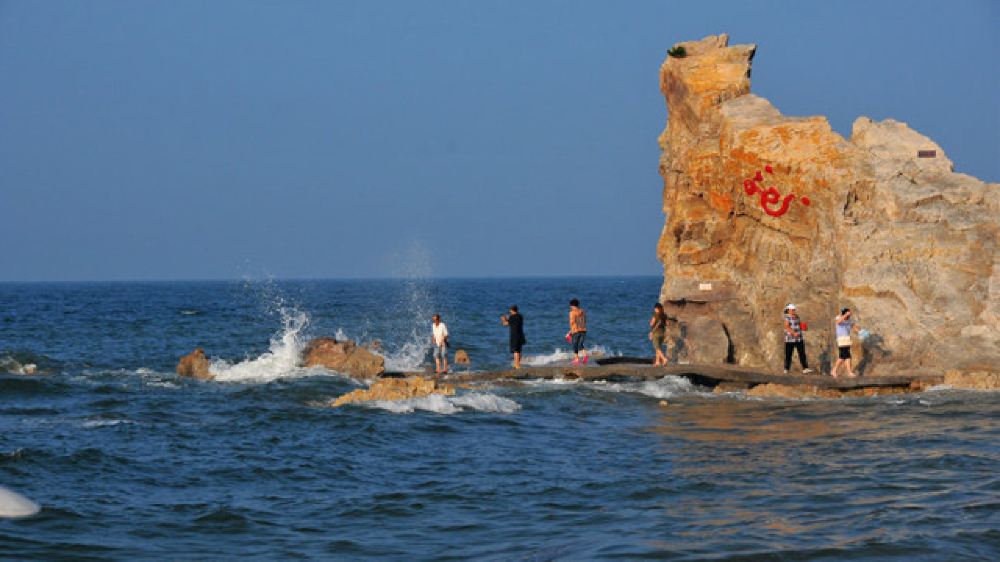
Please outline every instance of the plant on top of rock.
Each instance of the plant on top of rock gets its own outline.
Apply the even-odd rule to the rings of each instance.
[[[678,58],[682,58],[686,56],[686,51],[685,46],[677,45],[668,50],[668,55],[672,57]]]

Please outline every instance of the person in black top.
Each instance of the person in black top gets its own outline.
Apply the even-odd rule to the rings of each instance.
[[[517,305],[510,305],[510,315],[501,315],[501,322],[504,326],[508,326],[510,335],[509,343],[510,351],[514,356],[514,369],[520,369],[521,354],[522,348],[526,341],[523,328],[523,316],[519,313]]]

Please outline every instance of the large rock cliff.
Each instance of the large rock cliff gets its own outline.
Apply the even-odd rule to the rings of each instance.
[[[687,56],[668,56],[661,69],[660,84],[668,106],[668,124],[660,138],[665,224],[657,249],[665,271],[660,298],[681,321],[680,350],[691,362],[728,362],[765,369],[782,368],[782,310],[786,302],[794,302],[810,329],[805,336],[811,360],[827,367],[833,353],[833,318],[842,305],[853,308],[858,324],[872,332],[867,341],[855,344],[863,374],[960,371],[1000,371],[1000,186],[958,173],[937,144],[899,122],[857,118],[849,141],[833,131],[824,117],[785,117],[765,99],[750,93],[750,71],[755,45],[728,46],[727,35],[680,43]]]

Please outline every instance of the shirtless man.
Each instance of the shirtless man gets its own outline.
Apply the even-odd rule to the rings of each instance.
[[[578,300],[574,298],[570,301],[569,324],[570,330],[567,336],[572,343],[574,355],[573,365],[586,364],[589,358],[584,347],[584,341],[587,333],[586,316],[585,311],[581,308]]]

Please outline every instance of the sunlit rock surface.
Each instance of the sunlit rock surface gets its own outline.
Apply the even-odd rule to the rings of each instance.
[[[311,340],[303,349],[303,367],[321,366],[337,372],[366,379],[375,377],[384,373],[384,358],[363,347],[357,346],[354,341],[347,340],[339,341],[330,337],[322,337]]]
[[[176,371],[178,375],[193,377],[198,379],[207,380],[215,378],[209,371],[209,362],[205,354],[203,349],[199,347],[189,354],[181,357],[177,366]]]
[[[330,405],[336,407],[349,403],[379,400],[394,401],[425,397],[432,394],[455,395],[455,386],[448,384],[440,384],[431,379],[419,377],[409,377],[405,378],[383,378],[375,381],[367,388],[354,390],[337,398]]]
[[[824,117],[786,117],[766,100],[750,93],[750,71],[755,45],[728,46],[728,36],[722,35],[684,43],[686,57],[668,57],[661,68],[660,81],[670,117],[660,138],[665,224],[657,249],[665,271],[661,299],[682,322],[681,338],[692,362],[729,362],[766,370],[781,369],[783,349],[782,308],[793,301],[810,328],[805,337],[811,361],[825,368],[835,357],[832,319],[842,305],[854,308],[857,322],[873,334],[855,345],[855,364],[863,374],[960,371],[1000,372],[1000,257],[998,253],[1000,185],[957,173],[939,145],[898,121],[857,118],[850,140],[833,131]]]

